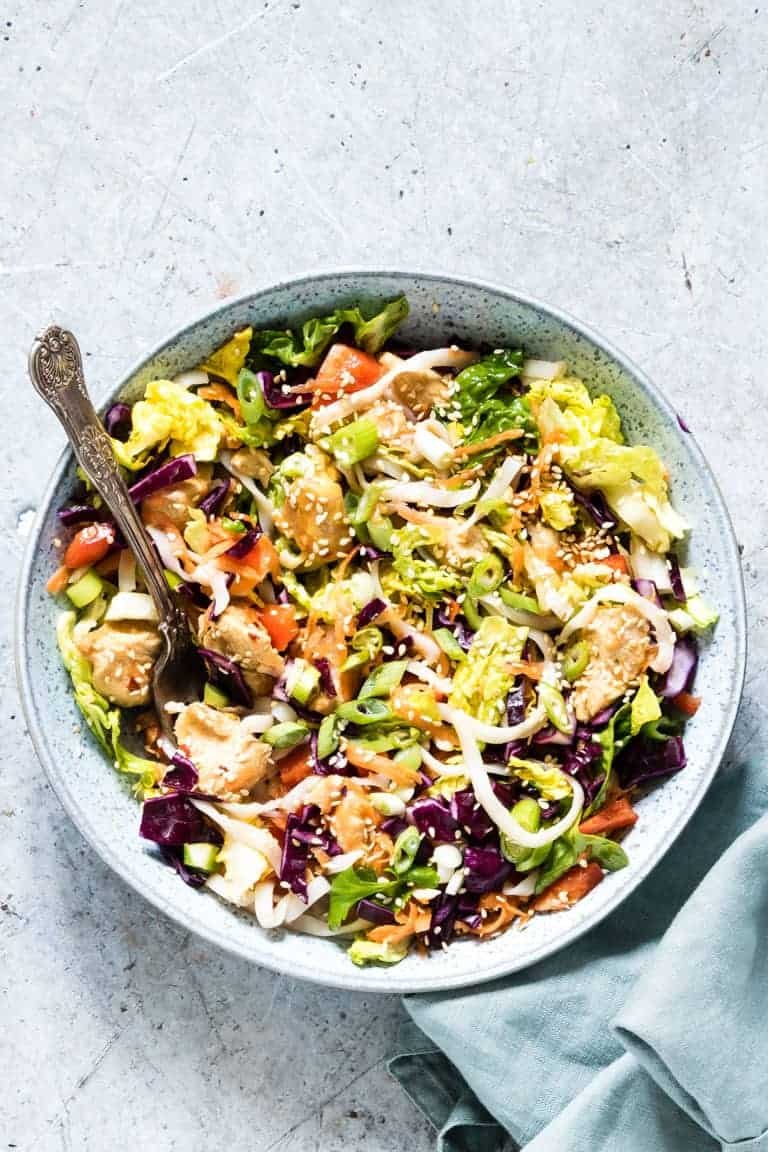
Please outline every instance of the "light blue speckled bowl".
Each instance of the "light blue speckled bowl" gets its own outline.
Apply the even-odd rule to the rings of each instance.
[[[682,432],[668,403],[638,368],[581,324],[554,309],[500,287],[472,280],[417,273],[360,271],[324,273],[290,281],[229,302],[181,330],[139,362],[117,386],[113,395],[135,398],[151,378],[168,376],[193,366],[240,327],[285,327],[344,304],[377,302],[406,293],[412,312],[401,334],[407,343],[421,348],[459,342],[523,346],[530,356],[566,360],[593,390],[611,395],[621,414],[628,440],[653,444],[670,467],[674,502],[693,525],[688,560],[700,572],[707,596],[722,613],[715,635],[703,652],[696,687],[704,703],[687,730],[688,767],[640,803],[640,820],[624,843],[632,863],[624,870],[609,876],[570,912],[534,918],[525,932],[512,931],[489,942],[463,941],[427,959],[414,955],[392,968],[355,968],[335,942],[287,933],[265,933],[252,919],[209,895],[186,888],[137,835],[139,811],[123,780],[112,769],[82,723],[58,657],[54,635],[55,604],[45,591],[45,581],[55,565],[56,508],[65,503],[74,483],[73,458],[68,452],[56,468],[27,548],[21,580],[17,652],[20,684],[29,726],[39,756],[60,799],[87,840],[130,885],[180,924],[241,957],[293,976],[339,987],[398,993],[455,988],[494,979],[523,968],[564,947],[600,921],[638,885],[670,847],[702,799],[718,767],[736,716],[745,667],[745,609],[738,550],[720,492],[693,437]]]

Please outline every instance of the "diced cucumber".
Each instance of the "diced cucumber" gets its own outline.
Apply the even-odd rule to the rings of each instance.
[[[219,846],[213,843],[187,843],[183,847],[183,865],[198,871],[209,873],[216,869],[219,850]]]
[[[230,707],[231,703],[228,696],[218,687],[210,683],[206,683],[203,692],[203,702],[210,707],[218,709],[222,709]]]
[[[103,583],[100,577],[92,570],[88,570],[80,579],[66,589],[66,594],[76,608],[83,608],[92,602],[102,593]]]

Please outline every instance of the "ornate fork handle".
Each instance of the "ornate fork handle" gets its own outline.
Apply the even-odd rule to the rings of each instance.
[[[29,373],[35,389],[56,415],[67,433],[79,463],[107,505],[141,566],[160,618],[160,628],[169,642],[175,634],[186,630],[168,588],[162,568],[132,500],[112,450],[109,437],[103,427],[86,391],[80,349],[73,333],[52,325],[35,342],[29,357]]]

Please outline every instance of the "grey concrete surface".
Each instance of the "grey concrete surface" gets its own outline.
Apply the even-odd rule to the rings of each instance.
[[[474,2],[263,0],[249,6],[225,0],[8,0],[0,16],[0,203],[2,527],[7,579],[2,611],[0,823],[0,1146],[38,1152],[211,1148],[237,1152],[429,1149],[431,1131],[388,1078],[383,1060],[396,1032],[399,1005],[307,987],[229,959],[179,932],[112,876],[82,841],[51,794],[26,736],[8,657],[12,632],[11,571],[63,436],[25,383],[25,352],[36,329],[57,318],[80,334],[92,387],[101,394],[134,358],[176,324],[231,293],[322,264],[410,265],[477,274],[525,288],[589,320],[643,364],[685,415],[715,466],[743,545],[751,619],[749,684],[730,754],[764,753],[768,567],[765,532],[768,204],[768,14],[754,2]]]

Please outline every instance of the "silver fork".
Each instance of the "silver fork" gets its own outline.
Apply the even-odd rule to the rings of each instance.
[[[140,566],[157,611],[163,646],[154,667],[152,684],[154,703],[163,733],[175,746],[172,719],[165,706],[170,701],[188,702],[200,698],[203,681],[203,666],[194,644],[186,617],[176,604],[166,582],[163,569],[134,504],[112,450],[109,438],[86,391],[80,349],[73,333],[52,325],[36,341],[29,356],[29,373],[35,389],[56,415],[65,431],[80,465],[108,507]]]

